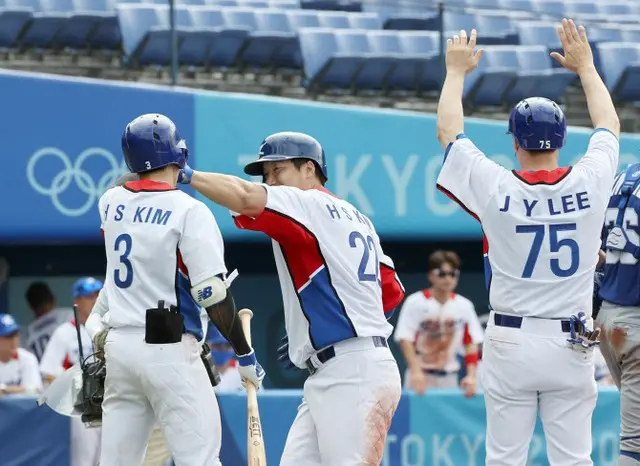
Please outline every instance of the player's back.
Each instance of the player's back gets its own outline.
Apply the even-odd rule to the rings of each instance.
[[[640,170],[640,164],[636,164],[623,173],[619,174],[614,183],[606,212],[605,227],[603,231],[603,244],[606,248],[607,238],[616,249],[607,248],[604,269],[604,275],[600,288],[600,296],[606,301],[623,306],[640,306],[640,268],[638,264],[640,257],[640,224],[638,220],[640,216],[640,181],[637,170]],[[628,194],[623,196],[623,185],[628,185]],[[615,231],[609,236],[618,223],[621,230]],[[618,248],[627,250],[616,250]]]
[[[488,257],[491,269],[490,302],[495,310],[539,317],[558,318],[582,311],[588,314],[591,306],[591,288],[599,245],[598,233],[604,217],[602,195],[590,185],[579,169],[564,168],[549,172],[543,172],[548,179],[542,180],[539,173],[513,172],[505,177],[483,220],[483,226],[488,242]]]
[[[496,311],[534,317],[564,318],[581,311],[590,316],[592,307],[593,275],[597,263],[600,244],[599,237],[618,160],[619,145],[616,136],[606,130],[596,130],[591,137],[586,153],[575,166],[546,171],[509,171],[487,158],[469,139],[462,135],[448,149],[438,181],[438,186],[480,220],[486,238],[485,251],[486,269],[490,306]]]
[[[114,327],[145,327],[145,310],[156,307],[159,300],[163,300],[166,306],[173,305],[178,306],[185,317],[185,327],[200,339],[202,335],[202,324],[200,320],[200,309],[191,298],[188,272],[182,260],[181,245],[184,241],[188,222],[192,236],[196,219],[195,212],[201,213],[200,209],[206,209],[203,204],[177,189],[166,184],[146,180],[127,183],[123,186],[112,188],[104,194],[100,201],[100,210],[107,257],[107,271],[105,279],[110,317],[109,326]],[[213,260],[210,249],[203,245],[201,253]],[[205,232],[211,236],[220,235],[218,230]],[[195,279],[202,280],[199,270]],[[203,223],[203,228],[210,225]],[[191,243],[190,250],[195,249]]]
[[[385,261],[379,238],[372,222],[349,202],[338,198],[325,190],[312,189],[303,192],[305,206],[307,210],[310,229],[317,239],[319,249],[326,266],[329,285],[335,289],[341,306],[354,327],[358,336],[388,336],[392,329],[386,320],[383,308],[380,263]]]

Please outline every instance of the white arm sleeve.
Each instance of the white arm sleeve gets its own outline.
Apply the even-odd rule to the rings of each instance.
[[[184,227],[179,244],[179,249],[188,271],[189,278],[192,284],[198,284],[219,274],[226,275],[227,271],[224,261],[224,245],[220,230],[212,212],[202,202],[196,201],[186,216]]]
[[[459,204],[468,212],[479,220],[483,217],[487,205],[498,189],[501,178],[508,171],[488,158],[464,135],[459,135],[457,140],[449,145],[445,153],[443,164],[437,180],[438,188]]]
[[[619,142],[617,137],[608,130],[599,128],[592,133],[586,153],[584,155],[575,166],[578,169],[583,171],[598,187],[598,192],[602,199],[608,202],[619,162]]]

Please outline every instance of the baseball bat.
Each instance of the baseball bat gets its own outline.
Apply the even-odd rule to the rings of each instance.
[[[246,381],[247,403],[247,452],[248,466],[266,466],[266,455],[260,416],[255,385],[249,381]],[[243,331],[249,346],[252,346],[250,322],[253,316],[253,312],[249,309],[245,309],[239,310],[238,314],[242,324]]]

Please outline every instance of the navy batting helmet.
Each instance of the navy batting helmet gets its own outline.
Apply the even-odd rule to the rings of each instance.
[[[512,134],[519,146],[528,151],[541,151],[560,149],[565,144],[566,136],[566,121],[564,113],[558,105],[550,99],[539,97],[532,97],[520,101],[510,113],[508,134]]]
[[[249,175],[256,176],[264,175],[263,163],[266,162],[288,160],[301,158],[311,160],[317,165],[325,179],[328,179],[327,173],[326,158],[323,148],[316,139],[304,133],[292,132],[283,132],[270,135],[263,141],[259,149],[257,160],[248,164],[244,167],[244,172]]]
[[[122,136],[122,149],[126,164],[132,173],[142,173],[171,165],[176,165],[182,169],[185,165],[188,157],[188,153],[185,142],[180,136],[175,124],[166,116],[159,114],[146,114],[140,116],[129,123],[126,127]]]

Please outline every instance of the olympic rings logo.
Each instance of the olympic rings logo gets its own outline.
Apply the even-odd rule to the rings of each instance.
[[[50,197],[54,207],[62,214],[69,217],[75,217],[84,215],[91,209],[99,198],[120,176],[128,171],[124,160],[120,166],[114,155],[106,149],[95,147],[85,149],[73,163],[67,155],[59,149],[54,147],[46,147],[34,152],[28,161],[26,173],[28,182],[37,193]],[[37,180],[35,174],[36,166],[44,157],[53,157],[59,159],[63,164],[63,169],[55,175],[47,187]],[[87,197],[83,204],[75,208],[68,207],[62,204],[60,197],[73,183]],[[110,164],[106,172],[101,174],[97,182],[83,167],[86,161],[94,157],[103,158]]]

